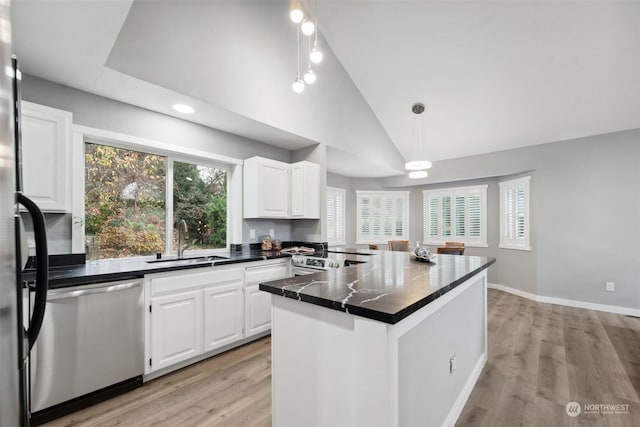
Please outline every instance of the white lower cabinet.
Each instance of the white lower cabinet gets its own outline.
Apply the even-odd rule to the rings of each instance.
[[[274,280],[285,278],[290,276],[289,259],[268,265],[247,267],[245,270],[245,299],[244,304],[245,318],[244,322],[245,332],[245,336],[250,336],[271,329],[271,301],[270,294],[259,290],[259,283]]]
[[[242,343],[244,339],[269,330],[271,326],[271,303],[270,294],[258,290],[259,283],[289,277],[290,273],[290,262],[288,258],[198,269],[186,272],[179,271],[149,275],[146,279],[145,300],[147,304],[145,353],[147,360],[145,374],[158,376],[197,360],[206,357],[221,348],[237,342]]]
[[[147,374],[195,357],[238,340],[242,338],[243,314],[243,267],[217,267],[199,270],[191,273],[177,272],[153,275],[148,282],[149,316],[147,335],[150,345],[146,346],[148,353]]]
[[[245,313],[245,327],[246,335],[248,336],[268,330],[271,326],[271,299],[269,293],[259,290],[259,285],[245,286],[245,299],[244,303]]]
[[[212,350],[241,339],[243,335],[243,330],[242,301],[243,297],[242,290],[242,281],[230,285],[215,286],[204,289],[204,352]]]
[[[203,346],[202,327],[202,291],[195,290],[186,292],[176,292],[169,295],[153,298],[151,302],[151,346],[152,360],[150,364],[154,370],[163,368],[195,356],[202,353]]]

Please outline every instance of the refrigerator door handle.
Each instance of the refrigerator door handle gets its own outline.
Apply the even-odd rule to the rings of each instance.
[[[48,280],[48,258],[46,228],[44,217],[41,211],[35,203],[27,197],[21,193],[17,193],[18,202],[26,208],[32,218],[36,248],[36,275],[35,298],[33,312],[27,333],[29,344],[29,349],[31,349],[35,343],[43,322],[47,300]]]

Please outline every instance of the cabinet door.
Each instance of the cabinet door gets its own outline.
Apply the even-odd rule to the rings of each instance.
[[[270,329],[271,325],[271,299],[270,294],[259,290],[259,283],[289,277],[289,262],[270,265],[251,267],[246,268],[245,275],[245,336],[256,334]]]
[[[68,112],[23,101],[21,105],[22,119],[22,169],[24,193],[34,201],[43,211],[62,212],[70,212],[70,166],[68,161],[70,157],[72,114]]]
[[[263,160],[259,164],[258,200],[259,212],[259,216],[270,217],[288,217],[288,211],[289,175],[289,166],[285,163]]]
[[[289,211],[289,164],[282,162],[260,157],[253,157],[244,161],[243,188],[243,209],[245,218],[287,218]]]
[[[258,284],[245,287],[245,336],[250,336],[271,329],[271,294],[259,290]]]
[[[298,163],[291,166],[291,216],[294,217],[303,217],[304,215],[305,189],[303,164]]]
[[[291,202],[291,218],[297,218],[318,219],[320,210],[319,170],[319,166],[314,163],[306,161],[301,161],[291,165],[291,192],[290,196]]]
[[[187,291],[160,297],[155,297],[151,299],[152,310],[151,315],[151,370],[154,371],[201,354],[203,350],[202,317],[202,290]]]
[[[242,338],[243,317],[242,314],[242,282],[238,281],[237,283],[211,287],[204,289],[204,351],[206,352],[220,347]]]

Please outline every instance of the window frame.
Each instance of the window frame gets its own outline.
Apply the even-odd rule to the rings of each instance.
[[[410,191],[381,191],[359,190],[356,193],[356,224],[357,228],[356,233],[356,244],[386,244],[390,240],[409,240],[409,229]],[[361,202],[363,196],[376,197],[382,197],[384,202],[384,198],[397,198],[401,196],[403,200],[404,206],[402,218],[403,232],[401,236],[363,236],[361,233],[363,219],[361,215]]]
[[[462,242],[468,247],[488,247],[487,214],[487,194],[488,184],[459,187],[453,187],[422,190],[423,198],[422,204],[423,208],[423,243],[427,245],[444,245],[446,241],[455,241]],[[480,238],[470,238],[467,236],[457,236],[453,234],[450,236],[442,236],[442,230],[439,225],[439,238],[435,239],[431,237],[429,231],[431,227],[430,220],[431,214],[429,200],[434,197],[450,196],[453,201],[457,197],[464,196],[465,202],[465,222],[464,226],[466,235],[469,228],[468,201],[469,195],[478,194],[480,198]],[[455,229],[455,208],[452,202],[451,209],[452,216],[451,225],[452,229]]]
[[[327,210],[327,243],[332,246],[341,245],[346,245],[346,189],[339,188],[327,186],[326,188]],[[329,206],[329,195],[334,192],[334,197],[338,196],[342,196],[342,207],[341,211],[333,215],[338,216],[339,213],[340,218],[334,220],[342,223],[342,236],[337,238],[331,239],[329,237],[329,221],[330,219],[328,210]],[[337,234],[335,229],[333,235]],[[335,205],[334,208],[335,211]]]
[[[500,237],[499,248],[526,251],[531,251],[530,238],[530,187],[531,175],[499,182],[500,206]],[[522,214],[523,218],[524,237],[521,239],[515,238],[511,239],[507,238],[505,231],[505,224],[507,220],[507,215],[505,203],[505,196],[507,191],[515,191],[519,188],[523,188],[524,192],[524,206]],[[515,215],[512,221],[512,232],[514,236],[517,235],[517,203],[514,204],[511,214]]]
[[[74,253],[85,253],[84,243],[85,237],[84,225],[85,219],[84,151],[85,143],[90,143],[104,145],[156,155],[167,157],[165,213],[166,234],[165,239],[165,255],[176,255],[175,251],[171,252],[171,240],[168,236],[169,230],[173,230],[173,207],[172,203],[173,185],[173,161],[189,163],[226,170],[227,174],[227,232],[225,248],[194,250],[186,250],[191,255],[208,254],[228,252],[231,244],[242,240],[242,214],[234,215],[234,213],[242,212],[242,160],[230,157],[162,142],[132,136],[79,125],[73,125],[72,162],[73,171],[72,194],[72,249]],[[149,256],[142,256],[115,258],[119,260],[149,258]]]

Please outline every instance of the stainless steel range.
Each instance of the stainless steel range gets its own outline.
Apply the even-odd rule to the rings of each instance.
[[[333,254],[330,255],[325,253],[326,254],[304,255],[295,254],[291,256],[292,271],[293,275],[297,276],[316,273],[320,271],[334,270],[365,262],[351,259],[346,259],[342,256]]]

